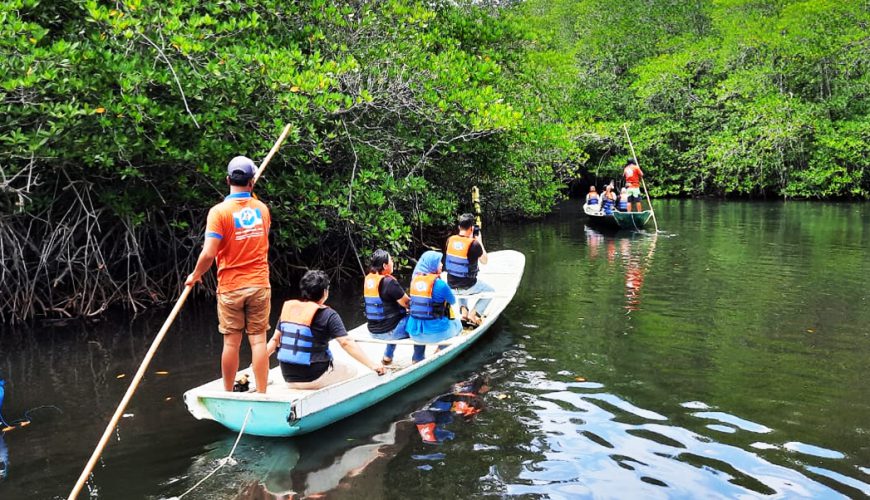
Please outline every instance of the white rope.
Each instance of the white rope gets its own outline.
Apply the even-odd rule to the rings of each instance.
[[[252,411],[252,407],[249,408],[242,426],[233,446],[228,456],[220,460],[219,461],[219,465],[207,475],[192,487],[176,498],[179,500],[199,486],[229,462],[243,434]]]

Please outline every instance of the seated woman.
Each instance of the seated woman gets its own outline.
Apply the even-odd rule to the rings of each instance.
[[[461,322],[458,317],[451,319],[450,305],[456,304],[456,298],[449,286],[440,276],[442,269],[442,253],[435,251],[427,251],[421,257],[414,271],[411,283],[410,298],[410,317],[407,323],[407,332],[414,341],[426,343],[436,343],[458,335],[462,330]]]
[[[614,188],[611,184],[608,184],[605,189],[605,191],[602,195],[602,209],[606,215],[611,215],[615,206],[616,200],[616,196],[612,189]]]
[[[373,253],[368,275],[364,279],[365,314],[368,320],[367,326],[371,337],[382,340],[398,340],[410,337],[406,331],[407,315],[410,299],[396,279],[391,275],[394,264],[393,259],[387,251],[379,249]],[[396,344],[388,344],[384,353],[382,363],[386,366],[392,362]],[[424,359],[425,346],[415,344],[412,361],[417,362]]]
[[[334,362],[328,344],[331,339],[336,339],[341,347],[355,359],[379,375],[383,375],[385,371],[383,365],[372,362],[347,334],[344,324],[336,311],[324,305],[329,295],[329,278],[323,271],[309,270],[300,280],[301,300],[290,300],[284,303],[276,330],[266,347],[269,356],[277,350],[279,362],[284,380],[294,389],[319,389],[356,376],[356,367]]]
[[[589,192],[586,196],[585,200],[585,204],[591,206],[599,204],[599,196],[594,185],[589,187]]]
[[[628,192],[626,187],[621,188],[617,207],[619,211],[628,211]]]

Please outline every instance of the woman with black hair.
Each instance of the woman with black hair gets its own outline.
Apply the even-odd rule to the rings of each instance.
[[[364,279],[365,314],[368,320],[367,327],[372,337],[381,340],[397,340],[409,338],[406,328],[408,317],[407,310],[409,306],[410,300],[401,285],[392,275],[394,264],[393,259],[387,251],[379,249],[373,253],[368,275]],[[383,357],[382,364],[387,365],[392,362],[396,344],[387,344]],[[412,362],[416,363],[425,358],[425,346],[415,344]]]
[[[290,300],[284,303],[278,325],[272,338],[268,343],[267,350],[269,356],[277,350],[279,362],[284,380],[294,389],[318,389],[354,377],[357,370],[352,366],[335,362],[328,347],[329,341],[335,339],[343,349],[355,359],[379,375],[385,374],[385,366],[371,361],[348,334],[338,313],[324,304],[329,297],[329,278],[323,271],[310,270],[300,280],[301,300]]]

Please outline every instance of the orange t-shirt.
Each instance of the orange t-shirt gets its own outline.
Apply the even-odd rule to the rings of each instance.
[[[633,188],[636,187],[640,187],[640,180],[643,173],[638,166],[627,165],[624,169],[624,175],[627,187]]]
[[[221,240],[216,257],[218,286],[218,294],[249,287],[270,287],[268,257],[268,235],[271,223],[270,211],[265,204],[255,199],[247,192],[230,194],[221,202],[210,209],[207,220],[206,237],[217,238]]]

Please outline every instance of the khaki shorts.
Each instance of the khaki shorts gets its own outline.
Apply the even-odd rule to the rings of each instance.
[[[238,334],[246,331],[248,335],[267,334],[270,328],[269,319],[271,304],[271,288],[250,287],[217,294],[217,310],[219,322],[219,331],[223,334]]]

